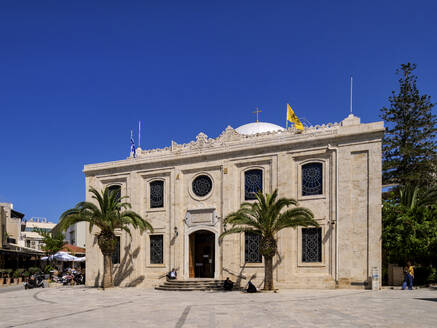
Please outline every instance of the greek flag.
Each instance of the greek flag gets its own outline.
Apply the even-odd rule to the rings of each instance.
[[[130,151],[132,155],[133,153],[133,157],[136,158],[136,153],[134,141],[133,137],[133,133],[131,129],[130,145]]]

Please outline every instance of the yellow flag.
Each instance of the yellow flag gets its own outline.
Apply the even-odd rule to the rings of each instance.
[[[288,103],[287,105],[287,120],[290,122],[295,124],[295,128],[299,130],[304,130],[304,127],[301,122],[296,115]]]

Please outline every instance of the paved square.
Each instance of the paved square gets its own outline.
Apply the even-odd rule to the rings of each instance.
[[[410,291],[392,290],[385,290],[377,292],[358,290],[280,290],[277,294],[269,293],[247,294],[239,292],[169,292],[150,289],[126,288],[116,288],[106,291],[80,287],[63,287],[29,290],[20,289],[0,290],[0,327],[161,327],[187,328],[192,327],[399,327],[403,326],[418,327],[437,327],[437,290],[423,289]]]

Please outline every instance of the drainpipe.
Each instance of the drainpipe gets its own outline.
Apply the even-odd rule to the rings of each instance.
[[[329,143],[327,146],[327,150],[331,151],[335,151],[335,165],[336,175],[335,173],[336,179],[336,188],[335,209],[335,254],[335,280],[337,285],[338,283],[339,261],[339,256],[338,235],[338,229],[339,223],[338,216],[339,218],[338,212],[339,208],[338,203],[339,186],[338,169],[338,147],[331,146]],[[332,221],[331,224],[333,223]]]

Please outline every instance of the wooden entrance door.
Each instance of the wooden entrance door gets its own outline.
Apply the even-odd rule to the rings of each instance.
[[[194,233],[190,235],[189,236],[189,276],[190,278],[194,278],[195,276],[195,262],[194,258],[195,250],[195,237]]]
[[[208,231],[204,230],[200,230],[193,233],[189,236],[190,247],[189,264],[189,274],[190,278],[213,278],[215,269],[215,235]]]

